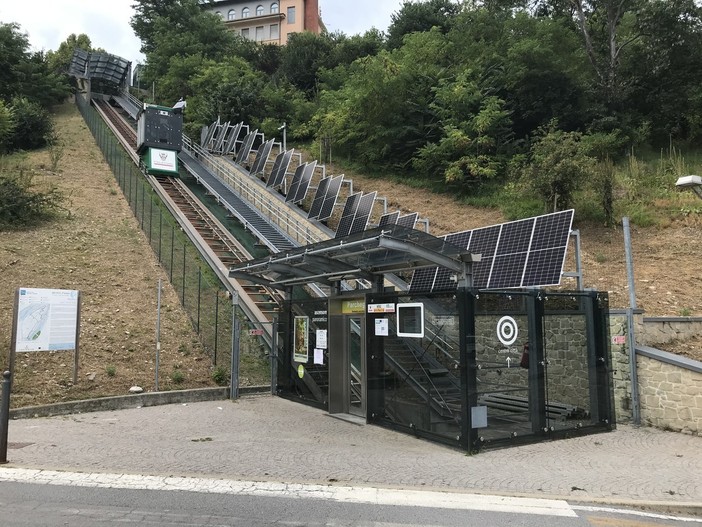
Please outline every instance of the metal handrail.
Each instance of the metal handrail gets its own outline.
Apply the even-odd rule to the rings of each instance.
[[[288,206],[261,191],[251,180],[216,162],[214,156],[184,135],[183,140],[184,148],[193,152],[199,161],[207,168],[224,184],[233,192],[263,213],[267,218],[300,245],[312,244],[322,240],[311,232],[309,225],[297,219],[291,214]]]

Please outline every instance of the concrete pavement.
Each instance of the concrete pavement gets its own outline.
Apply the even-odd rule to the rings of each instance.
[[[201,402],[10,421],[8,461],[0,470],[20,468],[91,473],[187,477],[238,480],[432,490],[546,498],[648,507],[662,510],[702,513],[702,437],[622,425],[614,432],[485,452],[472,457],[450,448],[371,425],[358,425],[334,418],[325,412],[269,395],[257,395],[230,401]]]

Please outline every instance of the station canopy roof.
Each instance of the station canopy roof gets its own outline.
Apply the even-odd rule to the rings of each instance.
[[[78,78],[87,79],[98,79],[118,86],[124,83],[129,73],[131,63],[125,59],[118,56],[106,53],[88,52],[77,48],[74,52],[68,71],[68,74]]]
[[[279,288],[316,282],[326,284],[349,279],[363,279],[371,281],[387,273],[396,273],[437,265],[455,271],[459,277],[468,272],[468,265],[479,258],[458,247],[425,232],[396,225],[389,225],[368,230],[342,238],[330,239],[239,264],[230,268],[229,276],[263,284],[270,287]]]

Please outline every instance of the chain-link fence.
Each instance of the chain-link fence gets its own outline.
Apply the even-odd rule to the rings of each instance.
[[[159,262],[166,272],[214,365],[226,369],[228,375],[232,346],[232,330],[233,310],[237,308],[237,318],[241,315],[237,307],[232,305],[230,295],[206,263],[201,259],[198,251],[182,230],[173,216],[158,197],[140,169],[134,163],[101,117],[88,101],[77,95],[77,105],[116,179]],[[261,370],[260,362],[265,353],[258,350],[260,344],[242,346],[242,355],[248,352],[258,358],[258,364],[252,365],[257,371]],[[247,375],[246,364],[242,364],[241,375]]]

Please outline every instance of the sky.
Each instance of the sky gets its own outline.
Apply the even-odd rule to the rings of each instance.
[[[0,23],[16,22],[21,26],[22,32],[27,33],[32,50],[56,50],[69,35],[85,33],[90,37],[93,47],[103,48],[109,53],[119,56],[135,64],[144,60],[139,50],[141,45],[128,23],[133,14],[133,0],[31,0],[27,3],[15,0],[4,0],[0,5]],[[340,31],[348,35],[363,33],[372,27],[385,31],[389,27],[392,14],[400,9],[403,0],[319,0],[322,17],[329,32]]]

